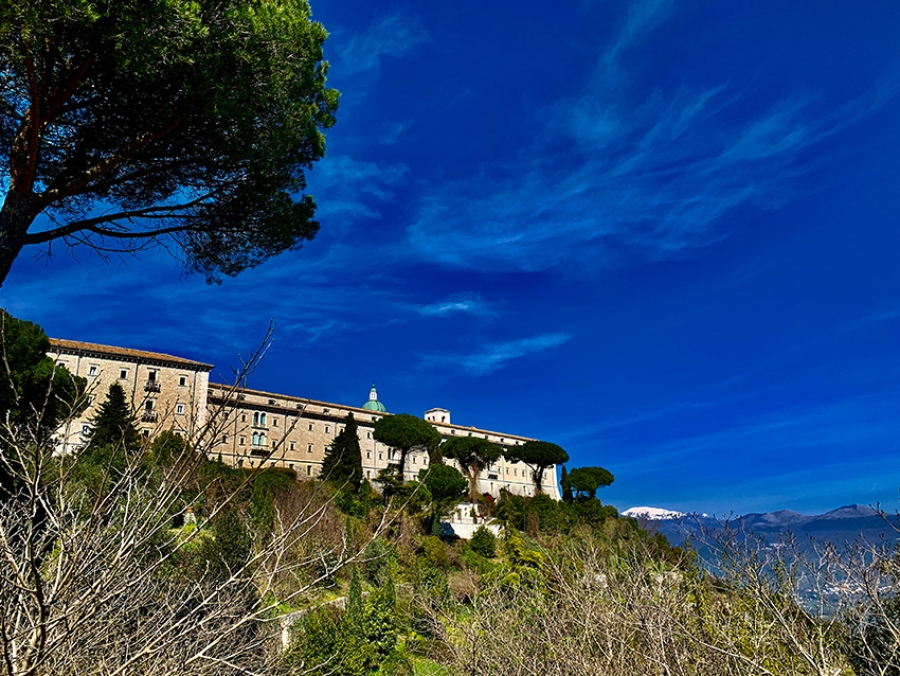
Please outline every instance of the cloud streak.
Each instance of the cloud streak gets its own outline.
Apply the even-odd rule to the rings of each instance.
[[[417,309],[420,314],[431,317],[441,317],[458,314],[467,314],[481,316],[490,316],[494,311],[493,306],[476,294],[466,293],[468,294],[455,294],[442,301],[422,306]]]
[[[370,27],[362,33],[350,38],[340,50],[340,71],[346,74],[359,74],[379,71],[383,60],[387,57],[398,58],[406,55],[427,40],[427,34],[417,22],[399,14],[395,14]]]
[[[570,339],[571,335],[560,333],[552,333],[491,344],[473,352],[454,354],[437,354],[424,357],[423,361],[431,365],[446,366],[461,368],[471,376],[482,376],[487,375],[505,366],[509,362],[527,356],[543,352],[560,346]]]
[[[483,164],[473,176],[432,184],[407,232],[411,244],[422,257],[449,267],[474,268],[493,266],[501,271],[562,269],[593,270],[632,259],[657,260],[677,258],[727,237],[734,226],[722,225],[727,216],[749,209],[762,211],[780,208],[792,194],[791,186],[814,166],[808,151],[882,107],[898,90],[895,82],[837,108],[822,113],[822,102],[813,96],[796,96],[760,107],[752,104],[754,98],[726,83],[702,87],[681,86],[669,94],[658,89],[642,97],[636,96],[618,59],[624,48],[637,49],[640,38],[661,24],[671,14],[671,2],[656,0],[635,5],[612,47],[605,51],[590,82],[578,96],[562,99],[535,115],[551,121],[542,135],[507,161]]]
[[[361,219],[365,218],[374,219],[380,216],[378,205],[390,201],[393,197],[393,188],[407,175],[407,167],[402,164],[382,164],[357,160],[345,154],[325,157],[310,175],[310,192],[316,197],[318,205],[317,218]]]

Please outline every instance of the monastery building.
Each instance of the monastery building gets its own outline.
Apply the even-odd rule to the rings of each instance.
[[[59,431],[59,446],[65,452],[75,452],[84,445],[91,421],[112,383],[119,382],[137,413],[137,426],[142,435],[150,438],[165,428],[197,442],[209,456],[231,465],[248,468],[287,467],[300,478],[318,476],[326,450],[344,427],[349,413],[357,422],[365,477],[373,481],[380,471],[399,460],[399,454],[373,439],[374,423],[388,413],[373,384],[367,401],[356,407],[208,382],[212,365],[164,354],[51,338],[51,355],[59,365],[88,380],[89,408]],[[535,491],[528,466],[502,458],[481,473],[479,491],[497,496],[502,488],[519,495],[532,495]],[[507,448],[529,441],[528,437],[451,424],[449,409],[432,408],[423,415],[446,440],[455,436],[478,436]],[[404,479],[413,480],[428,463],[428,453],[416,450],[407,456]],[[543,492],[552,498],[560,499],[554,467],[544,472]]]

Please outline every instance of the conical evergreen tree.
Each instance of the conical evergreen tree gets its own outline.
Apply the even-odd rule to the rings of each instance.
[[[338,487],[347,484],[352,485],[354,489],[358,489],[363,477],[361,452],[357,429],[357,424],[351,412],[347,414],[344,428],[337,436],[323,459],[321,475]]]
[[[563,465],[561,475],[560,484],[562,488],[562,498],[564,502],[570,503],[574,500],[571,483],[566,467]]]
[[[136,450],[141,444],[141,438],[134,424],[134,414],[127,402],[124,390],[117,382],[110,386],[106,399],[99,407],[96,415],[91,420],[92,424],[89,436],[89,446],[93,448],[106,447],[121,447],[130,451]]]

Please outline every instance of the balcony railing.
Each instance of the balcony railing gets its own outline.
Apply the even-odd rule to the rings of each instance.
[[[158,419],[158,413],[155,411],[150,410],[150,411],[145,410],[142,414],[141,418],[142,422],[150,422],[155,423]]]
[[[161,391],[161,385],[159,381],[153,380],[147,380],[143,389],[147,392],[155,392],[157,393]]]

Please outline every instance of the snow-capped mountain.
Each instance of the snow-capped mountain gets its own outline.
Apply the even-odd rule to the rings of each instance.
[[[624,516],[641,520],[654,521],[676,519],[682,519],[687,515],[677,511],[645,506],[632,507],[621,513]]]
[[[885,541],[900,541],[900,516],[893,514],[881,514],[869,507],[857,504],[842,507],[819,515],[806,515],[790,510],[781,510],[765,513],[753,513],[740,516],[711,517],[705,514],[688,515],[672,510],[650,507],[634,507],[624,511],[623,515],[637,519],[648,530],[662,532],[672,544],[679,545],[689,538],[695,538],[701,531],[712,532],[722,529],[725,525],[737,531],[758,536],[770,543],[775,543],[787,532],[798,538],[839,543],[850,541],[860,537],[870,542]]]

